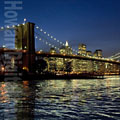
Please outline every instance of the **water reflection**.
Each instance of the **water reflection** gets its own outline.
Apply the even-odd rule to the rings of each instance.
[[[88,119],[101,120],[106,119],[116,120],[120,119],[119,115],[120,113],[120,83],[120,79],[119,75],[114,77],[109,77],[105,79],[93,79],[95,80],[87,79],[89,80],[84,79],[78,80],[74,79],[70,80],[53,80],[31,81],[27,81],[27,80],[19,82],[1,82],[0,85],[0,120],[4,119],[13,120],[37,120],[41,119],[50,120],[69,119],[67,120],[73,119],[78,120],[82,119],[83,120],[90,120]]]
[[[30,86],[31,86],[28,81],[24,81],[22,82],[4,82],[0,83],[0,106],[2,106],[2,108],[0,110],[0,119],[6,119],[13,120],[15,119],[20,120],[25,119],[23,120],[28,120],[34,118],[34,100],[35,98],[33,94],[34,92],[35,94],[34,87],[32,87],[32,90]]]

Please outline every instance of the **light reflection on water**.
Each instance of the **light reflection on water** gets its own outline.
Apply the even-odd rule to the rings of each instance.
[[[34,81],[30,81],[24,80],[26,81],[12,82],[0,82],[0,120],[41,120],[39,119],[46,120],[61,120],[65,119],[72,120],[119,120],[120,118],[120,78],[119,76],[115,76],[113,77],[108,77],[105,79],[86,79],[74,80],[76,79],[68,80],[50,80]]]

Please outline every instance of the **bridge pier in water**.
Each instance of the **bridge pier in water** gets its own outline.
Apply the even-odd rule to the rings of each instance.
[[[35,24],[33,23],[27,22],[29,23],[24,24],[20,24],[20,26],[17,26],[15,30],[15,47],[17,50],[21,50],[22,48],[23,52],[22,67],[25,71],[26,70],[30,72],[33,72],[33,65],[35,62],[35,45],[34,32],[34,28]]]

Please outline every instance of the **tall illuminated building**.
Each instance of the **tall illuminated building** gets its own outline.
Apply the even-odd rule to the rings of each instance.
[[[69,45],[67,40],[65,46],[63,46],[61,47],[59,52],[61,53],[59,54],[64,54],[71,55],[72,53],[72,49]]]
[[[67,58],[58,58],[57,61],[58,70],[64,69],[62,70],[66,71],[71,71],[71,60]],[[67,55],[71,55],[72,53],[72,49],[69,45],[67,40],[65,46],[63,46],[61,47],[59,52],[61,53],[59,54]],[[69,67],[68,68],[68,66],[69,66]]]
[[[86,45],[84,44],[79,44],[78,49],[78,54],[82,56],[86,56]]]
[[[97,49],[94,53],[94,57],[100,57],[101,59],[102,55],[102,50],[101,49]]]

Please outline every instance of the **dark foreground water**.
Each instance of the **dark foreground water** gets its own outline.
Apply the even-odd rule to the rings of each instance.
[[[120,76],[115,76],[117,77],[109,77],[106,79],[86,79],[74,80],[76,79],[68,80],[52,80],[34,81],[28,82],[30,81],[12,82],[0,82],[0,120],[65,120],[116,120],[120,120]]]

